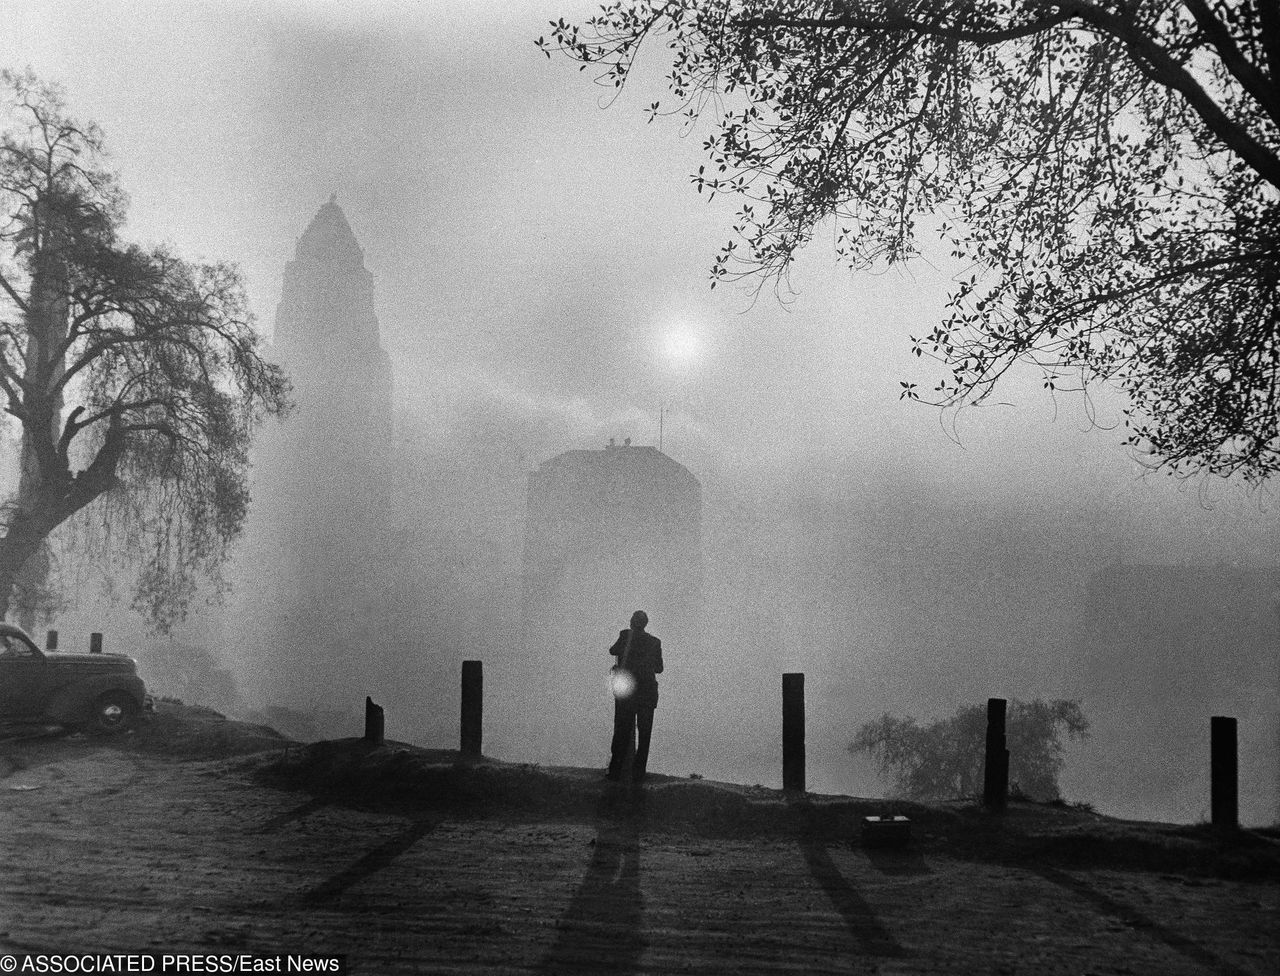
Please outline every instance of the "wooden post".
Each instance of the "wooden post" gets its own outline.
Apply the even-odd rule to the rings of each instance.
[[[372,745],[381,745],[384,740],[384,709],[372,701],[371,697],[366,696],[366,701],[364,741]]]
[[[93,632],[90,636],[90,646],[89,650],[91,654],[100,654],[103,650],[103,634],[99,632]]]
[[[482,753],[483,706],[483,678],[482,661],[475,660],[462,662],[460,742],[460,751],[465,755],[478,756]]]
[[[989,698],[987,710],[987,725],[985,749],[983,802],[986,807],[995,810],[1003,809],[1007,806],[1009,756],[1006,744],[1006,699]]]
[[[1234,717],[1213,716],[1211,720],[1211,818],[1213,826],[1224,829],[1238,829],[1238,776],[1237,721]]]
[[[58,647],[58,631],[55,629],[51,629],[47,631],[46,638],[46,650],[56,651]]]
[[[805,723],[804,700],[804,673],[784,673],[783,678],[783,790],[805,792]]]

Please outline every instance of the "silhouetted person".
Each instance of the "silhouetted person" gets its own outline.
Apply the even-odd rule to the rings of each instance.
[[[630,619],[630,628],[623,631],[608,652],[619,660],[614,670],[615,715],[608,778],[614,780],[621,778],[629,748],[638,729],[638,739],[632,769],[632,782],[640,783],[645,778],[655,708],[658,702],[658,686],[656,675],[664,670],[660,639],[645,631],[648,621],[647,613],[638,609]]]

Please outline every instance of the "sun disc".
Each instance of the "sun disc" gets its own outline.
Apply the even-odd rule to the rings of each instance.
[[[663,356],[672,363],[678,365],[686,365],[691,364],[700,358],[704,346],[700,337],[693,329],[686,327],[678,327],[667,332],[662,341],[661,348]]]

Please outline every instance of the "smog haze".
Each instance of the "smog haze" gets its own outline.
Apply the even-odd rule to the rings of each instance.
[[[281,570],[252,535],[265,525],[315,517],[263,492],[233,573],[238,589],[224,606],[199,609],[175,639],[204,647],[233,674],[244,710],[288,703],[354,716],[368,694],[386,702],[389,736],[451,747],[457,732],[457,665],[466,658],[485,662],[485,751],[512,760],[604,766],[611,724],[606,651],[636,606],[622,605],[595,645],[546,648],[520,627],[528,475],[566,450],[602,450],[611,439],[660,448],[701,483],[702,615],[696,647],[666,637],[661,616],[650,621],[666,653],[650,769],[778,786],[781,674],[807,674],[810,789],[876,796],[886,788],[866,761],[845,751],[860,724],[888,712],[932,721],[989,698],[1080,698],[1094,734],[1068,750],[1063,793],[1119,815],[1191,821],[1206,816],[1209,715],[1240,717],[1242,819],[1276,820],[1280,508],[1273,488],[1152,473],[1123,443],[1123,399],[1112,390],[1049,394],[1034,373],[1012,373],[988,403],[955,414],[900,400],[901,380],[931,388],[941,376],[909,343],[938,321],[959,268],[938,249],[903,267],[856,275],[838,266],[829,235],[814,238],[784,288],[710,284],[711,261],[730,233],[735,201],[705,199],[692,186],[704,134],[671,116],[646,125],[643,109],[665,91],[657,45],[624,91],[594,87],[567,61],[549,61],[533,44],[552,20],[588,17],[596,5],[570,0],[501,5],[457,2],[30,2],[7,5],[0,63],[64,85],[72,115],[100,123],[131,204],[126,237],[240,265],[264,336],[272,338],[285,269],[316,212],[333,196],[361,249],[394,388],[389,467],[381,488],[385,557],[358,568],[376,586],[352,632],[376,634],[379,646],[340,701],[290,701],[286,690],[263,694],[267,609],[245,600]],[[560,699],[554,683],[530,677],[546,662],[587,675]],[[136,618],[109,611],[120,640],[147,641]],[[87,596],[70,613],[108,614]]]

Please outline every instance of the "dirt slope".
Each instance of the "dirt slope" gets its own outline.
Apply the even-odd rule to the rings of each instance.
[[[799,803],[770,791],[659,777],[640,792],[603,783],[595,771],[459,762],[454,754],[390,744],[373,751],[354,741],[299,747],[264,730],[173,707],[134,736],[111,742],[81,738],[37,738],[0,744],[0,950],[340,952],[368,976],[399,973],[1272,973],[1280,971],[1280,888],[1275,839],[1251,834],[1228,845],[1204,830],[1117,822],[1069,810],[1016,805],[1000,820],[960,806],[898,807],[912,817],[916,843],[902,852],[861,847],[856,826],[863,813],[893,810],[880,802],[818,797]]]

